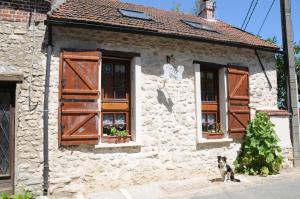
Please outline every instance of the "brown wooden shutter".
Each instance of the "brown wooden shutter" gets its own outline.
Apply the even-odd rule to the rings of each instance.
[[[248,68],[244,67],[228,67],[228,106],[229,114],[228,112],[229,122],[229,136],[232,138],[239,139],[243,138],[246,132],[246,129],[250,119],[249,96],[249,75]]]
[[[99,106],[98,102],[99,96],[99,76],[100,52],[93,51],[81,52],[74,52],[64,51],[61,53],[60,74],[60,115],[59,119],[60,123],[59,138],[60,145],[74,145],[87,144],[94,145],[98,143],[99,135]]]

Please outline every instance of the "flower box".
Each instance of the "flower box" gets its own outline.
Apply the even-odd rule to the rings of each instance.
[[[224,133],[220,132],[222,133],[211,133],[205,132],[203,133],[204,137],[204,138],[209,139],[220,139],[224,138]]]
[[[122,143],[126,143],[131,141],[131,136],[121,136],[123,137],[119,136],[105,136],[102,138],[102,142],[105,143],[115,144]]]

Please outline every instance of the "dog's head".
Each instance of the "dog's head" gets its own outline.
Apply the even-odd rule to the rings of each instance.
[[[217,156],[218,162],[218,167],[220,168],[225,166],[227,159],[224,155],[223,157],[221,156]]]

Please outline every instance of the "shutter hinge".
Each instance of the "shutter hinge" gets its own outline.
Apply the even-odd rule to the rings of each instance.
[[[61,131],[63,134],[65,127],[65,125],[61,124],[60,127],[61,125]]]
[[[62,78],[61,83],[62,88],[66,87],[65,86],[65,81],[67,80],[63,79]]]

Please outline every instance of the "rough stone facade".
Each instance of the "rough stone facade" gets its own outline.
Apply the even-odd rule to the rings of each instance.
[[[105,189],[117,188],[131,184],[140,184],[157,180],[185,178],[209,172],[217,172],[216,166],[216,155],[221,154],[227,155],[231,163],[234,160],[240,147],[240,143],[218,144],[196,144],[196,122],[193,60],[224,64],[231,64],[250,67],[250,81],[251,109],[276,109],[276,76],[274,58],[272,53],[259,52],[265,65],[268,76],[273,83],[272,88],[269,88],[265,77],[253,50],[249,50],[199,43],[139,35],[80,29],[61,28],[55,27],[53,31],[54,50],[52,58],[51,70],[50,119],[50,155],[51,181],[50,194],[58,196],[69,194],[80,186],[85,187],[81,190],[93,191],[98,188]],[[59,53],[62,48],[81,49],[101,49],[141,53],[142,77],[142,133],[142,148],[96,149],[92,147],[73,147],[59,148],[57,141],[58,89]],[[178,82],[174,81],[166,83],[166,88],[174,105],[171,108],[161,102],[163,97],[158,91],[164,80],[160,77],[163,73],[162,67],[165,62],[166,55],[174,54],[176,64],[185,66],[183,80]]]
[[[38,191],[37,195],[41,193],[42,171],[43,156],[42,155],[42,126],[43,122],[42,118],[43,112],[43,101],[45,57],[42,49],[45,33],[45,26],[42,24],[35,26],[35,46],[33,51],[33,26],[30,26],[26,23],[13,23],[0,21],[0,66],[12,66],[17,71],[21,71],[24,77],[22,83],[17,84],[16,97],[16,107],[15,132],[16,136],[15,143],[15,177],[16,191],[19,191],[28,186]],[[30,97],[29,96],[29,90],[31,90]]]
[[[81,189],[84,194],[101,189],[111,189],[133,184],[141,184],[159,180],[190,178],[194,176],[214,172],[218,172],[216,166],[216,156],[220,154],[228,157],[230,164],[234,160],[240,147],[240,143],[236,142],[226,143],[196,144],[196,124],[194,74],[193,60],[216,63],[225,65],[230,64],[250,67],[250,105],[253,114],[260,109],[276,109],[277,90],[274,53],[259,52],[273,87],[269,88],[268,84],[253,50],[241,49],[232,47],[147,36],[133,34],[117,33],[95,30],[53,27],[53,50],[51,66],[49,113],[49,129],[50,195],[54,198],[72,198],[74,193]],[[142,128],[142,147],[108,148],[96,148],[94,146],[58,147],[58,85],[59,53],[62,48],[83,49],[102,49],[129,52],[137,52],[141,54],[142,76],[142,112],[141,116]],[[16,130],[16,191],[26,188],[33,190],[37,194],[41,194],[42,186],[43,155],[42,150],[43,145],[42,136],[42,106],[45,66],[45,56],[43,46],[45,38],[45,26],[41,24],[35,27],[36,40],[33,67],[32,63],[33,29],[22,23],[14,23],[0,22],[0,65],[12,65],[18,67],[24,74],[24,82],[17,85]],[[169,81],[165,86],[173,103],[171,107],[162,102],[164,97],[157,90],[164,84],[161,76],[163,72],[162,67],[166,60],[166,55],[174,54],[176,64],[185,66],[183,81]],[[29,100],[29,88],[33,89]]]

